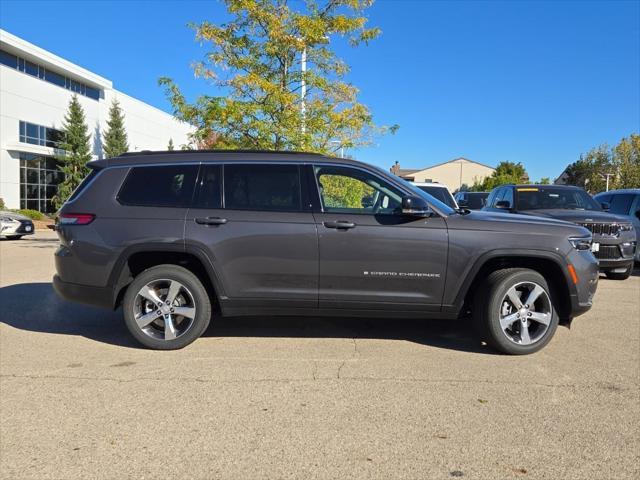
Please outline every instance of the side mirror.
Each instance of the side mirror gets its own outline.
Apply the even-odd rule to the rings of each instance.
[[[505,200],[500,200],[502,201],[498,201],[495,205],[495,208],[500,209],[510,210],[511,208],[511,204],[509,201]]]
[[[603,210],[608,211],[610,208],[610,203],[608,202],[601,202],[600,204]]]
[[[433,214],[427,202],[423,198],[416,196],[408,196],[402,198],[402,214],[404,215],[416,217],[429,217]]]
[[[468,207],[468,201],[466,199],[462,198],[458,200],[457,203],[459,207]]]

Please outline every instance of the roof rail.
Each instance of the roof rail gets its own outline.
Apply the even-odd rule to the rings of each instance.
[[[298,154],[324,156],[322,154],[313,152],[295,151],[262,150],[256,149],[203,149],[201,150],[153,150],[132,151],[121,154],[120,157],[137,156],[141,155],[162,154],[206,153],[245,153],[276,154],[280,155],[282,154],[293,155]]]

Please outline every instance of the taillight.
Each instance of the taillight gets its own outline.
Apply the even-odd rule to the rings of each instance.
[[[95,219],[95,214],[72,213],[67,214],[63,214],[59,215],[58,220],[59,225],[86,225],[90,223]]]

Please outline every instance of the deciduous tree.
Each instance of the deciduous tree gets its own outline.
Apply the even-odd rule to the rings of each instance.
[[[475,182],[470,189],[472,191],[489,191],[497,186],[510,183],[517,184],[529,183],[529,177],[524,167],[520,162],[516,163],[515,162],[503,161],[496,168],[492,175],[487,177],[482,182]]]
[[[381,35],[378,28],[368,26],[364,13],[374,0],[309,0],[289,4],[288,0],[224,0],[231,19],[220,25],[207,21],[193,25],[197,39],[210,47],[205,60],[194,65],[196,75],[211,82],[213,93],[200,96],[191,104],[170,78],[161,78],[159,82],[164,86],[177,117],[195,126],[193,145],[207,143],[215,133],[215,148],[239,148],[301,150],[328,153],[369,144],[375,136],[398,127],[376,127],[371,111],[357,99],[359,89],[346,80],[349,66],[338,58],[331,47],[333,42],[343,37],[354,47],[366,43]],[[306,72],[302,59],[306,59]]]

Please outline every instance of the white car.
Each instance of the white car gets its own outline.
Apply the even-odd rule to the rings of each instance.
[[[0,211],[0,237],[4,237],[11,240],[19,239],[25,235],[30,235],[34,234],[34,224],[30,218],[13,212]]]
[[[450,207],[455,209],[459,208],[458,204],[449,190],[444,184],[429,182],[412,182],[415,186],[429,194],[438,200],[444,203]]]

